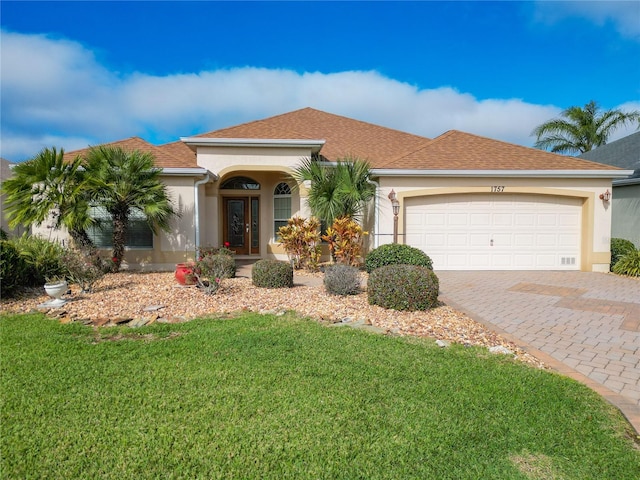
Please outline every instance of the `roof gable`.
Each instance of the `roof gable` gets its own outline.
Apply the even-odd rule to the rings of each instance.
[[[415,135],[310,108],[298,110],[272,117],[198,135],[205,138],[288,139],[322,139],[326,142],[320,153],[324,157],[331,161],[350,156],[354,156],[369,161],[373,168],[383,168],[390,159],[407,154],[427,142],[428,138]]]
[[[150,153],[155,157],[155,165],[159,168],[193,168],[197,166],[193,152],[190,151],[188,147],[184,146],[189,153],[191,158],[184,154],[180,154],[180,149],[173,146],[166,146],[158,147],[138,137],[132,137],[125,139],[99,145],[103,146],[119,147],[126,151],[130,151],[137,150]],[[70,160],[78,156],[85,156],[92,147],[88,147],[84,149],[66,152],[64,156],[65,160]],[[183,142],[173,142],[177,144]]]
[[[455,130],[451,130],[439,136],[418,149],[406,155],[393,160],[386,168],[437,170],[606,170],[615,168],[589,161],[513,144]]]

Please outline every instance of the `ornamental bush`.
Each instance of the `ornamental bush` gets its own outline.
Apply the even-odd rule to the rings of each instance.
[[[11,296],[15,292],[18,287],[23,285],[26,266],[18,251],[11,241],[4,240],[0,240],[0,296],[5,297]]]
[[[428,255],[421,250],[411,246],[403,244],[392,243],[379,246],[368,254],[365,259],[365,269],[369,274],[374,270],[383,266],[398,264],[421,266],[426,268],[432,271],[432,261]]]
[[[621,257],[616,263],[613,268],[613,272],[617,274],[631,276],[640,276],[640,250],[635,250],[636,249],[627,253]]]
[[[339,295],[343,296],[348,295],[357,295],[360,291],[360,273],[359,269],[353,266],[342,264],[336,264],[330,266],[325,269],[324,278],[324,285],[327,292],[334,295]]]
[[[206,293],[213,294],[217,291],[221,284],[223,279],[235,277],[236,271],[236,264],[233,256],[225,252],[214,254],[208,254],[201,258],[196,264],[193,273],[196,281],[196,285],[202,289]]]
[[[64,251],[61,258],[65,272],[65,277],[72,283],[78,284],[83,292],[91,292],[96,281],[103,277],[106,272],[109,271],[109,265],[100,256],[96,248],[85,249],[84,251],[69,248]]]
[[[64,277],[66,273],[62,260],[62,256],[64,252],[64,248],[60,243],[47,240],[41,237],[29,235],[25,233],[20,237],[11,241],[14,245],[25,263],[25,274],[23,278],[23,284],[27,286],[40,286],[44,284],[48,278]]]
[[[343,216],[335,220],[332,226],[327,229],[326,234],[321,238],[328,243],[332,257],[339,263],[358,267],[361,263],[364,236],[369,233],[362,229],[361,225],[349,216]]]
[[[255,263],[252,269],[252,284],[258,287],[269,288],[289,288],[293,287],[293,267],[287,262],[270,259],[262,259]]]
[[[411,265],[388,265],[376,269],[369,275],[367,289],[369,304],[376,305],[389,309],[414,311],[415,310],[426,310],[436,306],[439,292],[439,282],[435,273],[431,270],[424,267]]]
[[[295,269],[307,268],[311,271],[317,271],[321,255],[320,222],[314,217],[307,219],[298,216],[294,216],[287,221],[287,225],[279,228],[278,233],[278,240],[293,263]]]
[[[630,241],[625,239],[617,238],[611,238],[611,259],[610,270],[613,271],[615,265],[621,257],[627,254],[636,250],[635,245]]]

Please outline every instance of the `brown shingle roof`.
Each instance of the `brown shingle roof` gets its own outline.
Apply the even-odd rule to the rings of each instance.
[[[310,108],[299,110],[199,135],[197,137],[214,138],[314,139],[327,141],[321,151],[322,156],[332,161],[349,156],[354,156],[369,161],[373,168],[383,168],[390,160],[409,153],[429,141],[427,138],[364,122]]]
[[[390,169],[463,170],[602,170],[617,169],[610,166],[513,144],[455,130],[451,130],[434,139],[418,149],[406,155],[396,158],[385,167]]]
[[[155,165],[159,168],[193,168],[197,167],[195,157],[188,147],[184,146],[191,155],[190,159],[184,154],[180,156],[174,155],[173,148],[165,146],[157,147],[138,137],[130,137],[130,138],[100,145],[119,147],[127,151],[138,150],[151,153],[155,156]],[[64,159],[70,159],[79,155],[83,156],[87,154],[90,148],[90,147],[75,151],[65,152]],[[175,142],[183,145],[182,142]],[[178,152],[177,147],[174,151]]]

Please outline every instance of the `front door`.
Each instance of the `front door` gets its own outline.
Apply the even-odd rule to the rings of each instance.
[[[228,242],[230,248],[238,255],[259,254],[259,201],[258,197],[226,197],[224,200],[224,208],[223,231],[224,242]]]

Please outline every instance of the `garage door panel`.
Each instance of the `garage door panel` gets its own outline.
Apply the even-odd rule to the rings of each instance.
[[[531,234],[524,234],[518,233],[514,235],[514,247],[522,249],[523,248],[532,248],[535,244],[535,235]]]
[[[449,246],[463,247],[468,245],[468,237],[466,234],[458,233],[456,234],[450,234],[446,236],[447,242]]]
[[[581,238],[581,200],[571,198],[513,194],[509,195],[461,194],[406,199],[406,242],[422,249],[432,258],[435,269],[578,269]]]
[[[469,224],[473,226],[487,226],[491,225],[491,215],[488,213],[473,213],[469,215]]]
[[[469,220],[468,219],[468,215],[465,213],[450,213],[447,217],[447,224],[453,226],[464,226],[468,225]]]
[[[550,213],[546,214],[538,214],[537,217],[537,221],[539,226],[557,226],[558,222],[558,218],[556,214]]]
[[[533,226],[535,223],[535,216],[534,214],[530,214],[516,213],[515,216],[515,225],[523,227],[528,226]]]
[[[487,269],[491,266],[490,259],[490,255],[486,254],[469,254],[469,262],[470,266],[474,269]]]

